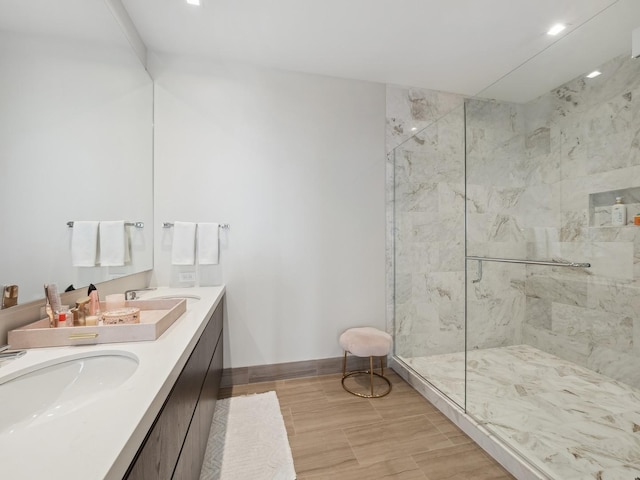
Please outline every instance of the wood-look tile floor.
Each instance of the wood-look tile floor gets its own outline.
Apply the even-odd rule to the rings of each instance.
[[[432,405],[394,372],[385,371],[393,386],[391,393],[385,397],[374,399],[355,397],[342,389],[340,374],[251,384],[222,389],[221,396],[232,396],[275,391],[278,397],[288,434],[298,480],[400,479],[405,480],[505,480],[514,478]]]

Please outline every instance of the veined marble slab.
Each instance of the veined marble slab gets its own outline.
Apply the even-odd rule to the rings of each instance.
[[[461,406],[466,405],[467,413],[550,478],[561,480],[633,480],[640,475],[640,391],[625,384],[527,345],[468,351],[466,365],[464,352],[402,359],[409,366]],[[465,395],[465,367],[466,371],[466,400]]]

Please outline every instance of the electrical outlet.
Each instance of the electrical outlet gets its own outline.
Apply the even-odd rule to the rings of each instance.
[[[194,272],[180,272],[178,275],[178,279],[180,283],[186,283],[195,282],[196,280],[196,273]]]

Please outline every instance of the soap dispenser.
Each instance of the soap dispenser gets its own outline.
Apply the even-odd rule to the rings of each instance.
[[[612,218],[611,222],[612,226],[622,226],[626,225],[627,215],[626,206],[622,202],[622,197],[616,197],[616,202],[612,208]]]

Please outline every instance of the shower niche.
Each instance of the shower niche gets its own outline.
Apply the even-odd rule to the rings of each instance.
[[[589,194],[589,227],[611,227],[612,207],[615,203],[617,197],[621,197],[624,205],[626,205],[627,213],[627,220],[626,224],[634,226],[634,216],[640,214],[640,186],[606,191],[597,193]]]

